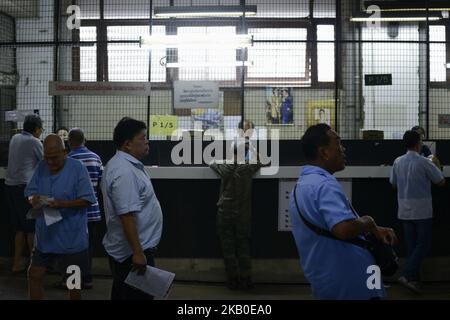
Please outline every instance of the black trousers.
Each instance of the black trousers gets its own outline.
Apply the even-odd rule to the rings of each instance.
[[[111,300],[153,300],[153,296],[147,294],[124,283],[125,280],[132,268],[132,256],[131,256],[121,263],[117,261],[110,256],[108,256],[111,270],[113,278],[113,283],[111,293]],[[147,259],[147,265],[154,266],[154,249],[148,249],[143,251]]]
[[[99,223],[98,221],[91,221],[93,222],[88,222],[89,242],[89,253],[88,268],[87,268],[85,276],[83,280],[84,283],[90,283],[93,281],[92,274],[92,261],[94,249],[94,240],[96,233],[97,227]]]

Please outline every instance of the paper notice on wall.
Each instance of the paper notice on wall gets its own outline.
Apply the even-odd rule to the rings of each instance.
[[[176,129],[177,131],[178,125],[178,116],[164,115],[151,115],[150,118],[150,135],[153,136],[171,136]]]
[[[25,117],[27,113],[31,113],[17,110],[12,110],[10,111],[5,111],[5,121],[19,122],[23,122]]]
[[[218,108],[219,104],[219,88],[217,83],[212,81],[174,81],[174,109],[189,109],[202,108],[209,109]]]

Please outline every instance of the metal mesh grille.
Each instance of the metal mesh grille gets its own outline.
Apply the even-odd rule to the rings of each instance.
[[[281,139],[299,139],[309,125],[327,121],[345,139],[360,139],[362,130],[382,130],[386,139],[400,139],[404,131],[418,124],[425,127],[429,139],[447,139],[450,135],[450,118],[448,85],[450,81],[449,19],[445,17],[439,21],[409,22],[371,24],[352,22],[349,18],[365,14],[363,7],[354,2],[333,0],[295,1],[246,0],[244,4],[257,6],[256,16],[158,19],[153,14],[155,7],[238,6],[244,2],[237,0],[204,1],[134,0],[130,1],[104,0],[102,9],[99,1],[59,1],[59,8],[54,9],[54,0],[41,0],[34,13],[15,18],[15,39],[4,35],[11,35],[11,24],[0,21],[0,74],[17,72],[16,100],[18,109],[28,111],[38,109],[45,122],[46,134],[60,126],[85,128],[91,140],[110,140],[115,123],[123,116],[133,116],[148,123],[151,115],[171,115],[177,117],[177,127],[188,130],[215,128],[234,129],[243,117],[254,122],[257,128],[279,128]],[[48,81],[96,81],[151,82],[152,91],[149,97],[122,96],[48,96]],[[138,38],[149,35],[176,35],[187,38],[197,35],[211,35],[219,39],[238,34],[253,34],[253,45],[246,50],[221,47],[139,47]],[[215,109],[174,109],[173,84],[175,80],[192,81],[213,81],[219,84],[219,104]],[[78,5],[81,11],[81,28],[70,30],[66,25],[72,14],[67,8],[71,4]],[[151,139],[167,139],[167,136],[154,135]]]

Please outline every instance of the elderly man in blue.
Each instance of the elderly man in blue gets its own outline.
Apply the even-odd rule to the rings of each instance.
[[[52,266],[59,266],[62,272],[66,272],[67,267],[71,265],[77,265],[83,274],[86,268],[88,253],[87,208],[97,200],[90,182],[89,175],[84,165],[78,160],[67,158],[64,144],[61,138],[54,134],[50,134],[44,141],[44,160],[39,163],[32,177],[25,190],[25,196],[28,197],[34,209],[42,209],[44,197],[51,198],[46,201],[46,205],[59,211],[62,219],[48,226],[43,215],[36,218],[35,247],[28,272],[29,293],[30,299],[44,299],[43,282],[46,269]],[[81,281],[75,281],[75,287],[69,287],[69,299],[81,299],[80,288],[76,286]]]
[[[103,240],[103,244],[108,254],[113,280],[111,295],[111,300],[152,300],[153,297],[124,283],[130,271],[136,270],[139,275],[144,275],[147,265],[154,266],[154,254],[161,237],[162,229],[162,214],[160,205],[155,193],[150,179],[141,161],[149,153],[149,148],[145,123],[131,118],[122,118],[114,129],[113,140],[118,150],[105,167],[101,188],[105,205],[105,214],[107,230]]]
[[[437,164],[431,160],[420,155],[422,147],[421,134],[416,130],[410,130],[405,132],[403,139],[405,145],[408,151],[405,155],[398,157],[395,161],[391,172],[390,181],[393,187],[398,190],[398,217],[402,222],[404,230],[404,234],[407,250],[407,259],[401,277],[398,279],[399,283],[416,293],[420,293],[420,268],[423,260],[430,249],[431,245],[432,231],[432,219],[433,215],[431,187],[432,183],[441,186],[445,186],[445,180],[443,174],[438,168]]]
[[[368,266],[375,265],[375,261],[370,252],[358,246],[340,240],[352,239],[367,233],[372,233],[379,239],[388,243],[393,243],[397,241],[395,234],[392,229],[377,226],[374,220],[369,216],[358,217],[353,214],[351,206],[344,193],[341,186],[332,174],[345,168],[345,160],[344,149],[337,134],[326,124],[317,124],[306,131],[302,139],[302,146],[307,165],[303,166],[299,179],[290,200],[290,216],[292,223],[294,236],[305,276],[311,285],[314,296],[319,299],[379,299],[385,297],[385,290],[381,278],[376,281],[380,285],[368,286],[368,280],[372,273],[368,272]],[[310,223],[322,229],[329,230],[337,240],[314,233],[302,220],[296,206],[294,196],[304,218]]]

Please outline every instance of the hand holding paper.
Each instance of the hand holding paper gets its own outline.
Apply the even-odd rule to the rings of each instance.
[[[125,280],[125,283],[142,291],[157,298],[166,298],[168,294],[175,276],[175,274],[167,271],[152,267],[147,265],[145,275],[139,275],[135,272],[130,272]]]
[[[29,219],[34,219],[44,215],[45,222],[47,226],[49,226],[63,219],[58,209],[53,208],[49,207],[49,204],[55,201],[53,198],[43,195],[32,195],[31,201],[33,208],[28,212],[27,217]]]

